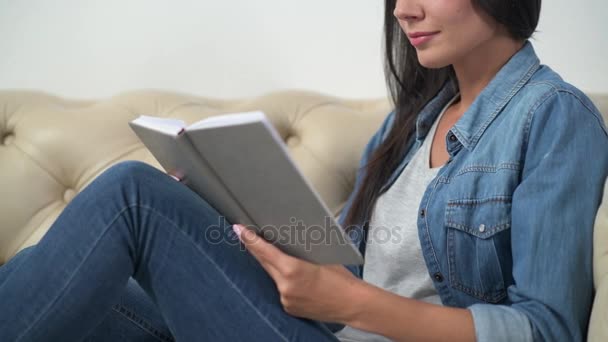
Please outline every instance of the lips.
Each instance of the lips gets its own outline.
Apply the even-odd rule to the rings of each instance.
[[[436,32],[415,32],[408,34],[408,37],[411,43],[414,47],[417,47],[429,41],[439,33],[439,31],[434,31]]]

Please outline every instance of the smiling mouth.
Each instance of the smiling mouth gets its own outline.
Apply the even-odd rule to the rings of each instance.
[[[408,37],[412,45],[415,47],[419,46],[429,41],[435,37],[439,32],[440,31],[435,31],[437,32],[417,32],[410,34],[408,34]]]

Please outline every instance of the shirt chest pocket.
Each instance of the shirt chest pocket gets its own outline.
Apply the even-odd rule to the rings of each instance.
[[[447,231],[447,249],[450,284],[456,289],[489,303],[497,303],[506,297],[506,282],[510,282],[511,257],[510,238],[511,216],[511,198],[506,196],[498,196],[484,199],[460,199],[448,201],[445,216],[445,224]]]

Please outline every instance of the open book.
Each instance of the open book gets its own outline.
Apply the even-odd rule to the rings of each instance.
[[[166,171],[201,196],[231,223],[240,223],[252,228],[287,254],[309,261],[322,264],[338,263],[345,264],[361,264],[363,260],[359,252],[318,195],[299,170],[289,155],[287,149],[278,133],[262,112],[250,112],[210,117],[186,127],[185,123],[179,120],[142,116],[131,122],[130,126]]]

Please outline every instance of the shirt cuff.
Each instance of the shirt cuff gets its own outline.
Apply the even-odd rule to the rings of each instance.
[[[476,340],[479,342],[493,341],[494,342],[525,341],[533,342],[533,336],[530,322],[527,316],[512,307],[502,305],[480,304],[475,304],[467,308],[472,314],[476,336]]]

